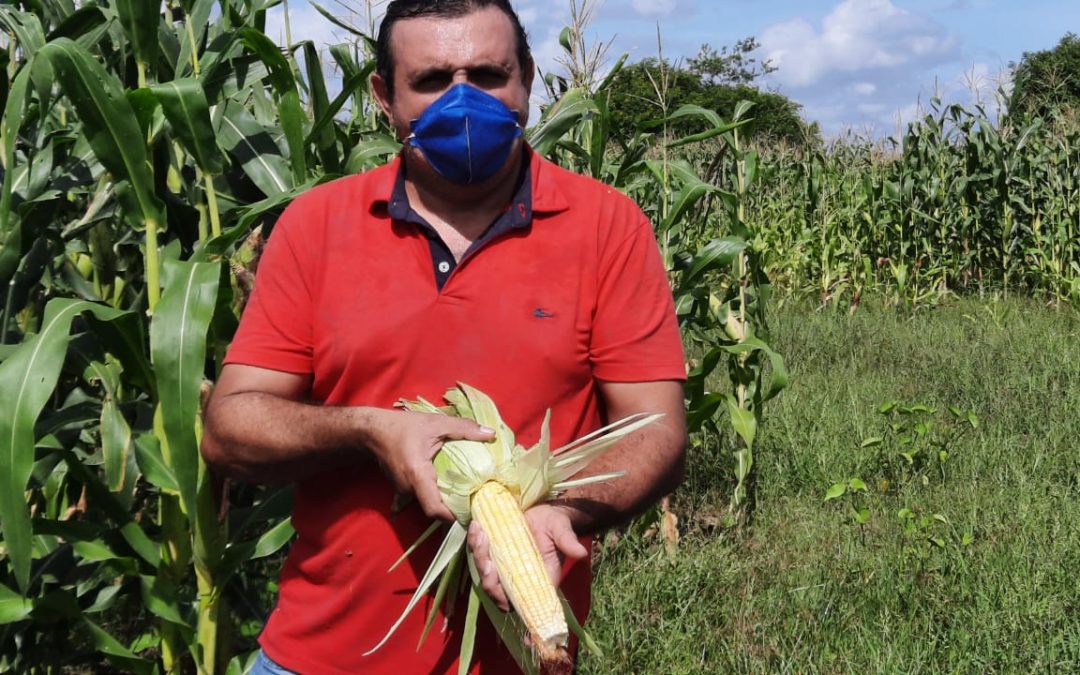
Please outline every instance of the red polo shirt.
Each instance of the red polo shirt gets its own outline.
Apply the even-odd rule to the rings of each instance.
[[[536,443],[546,408],[552,408],[552,443],[555,448],[602,425],[596,380],[629,382],[683,379],[686,372],[670,289],[649,221],[631,200],[608,186],[564,170],[530,152],[532,223],[505,231],[465,256],[438,289],[429,241],[418,225],[390,218],[388,204],[400,162],[314,188],[295,200],[279,219],[259,266],[256,284],[226,362],[313,375],[311,400],[327,405],[392,407],[397,399],[423,397],[436,402],[453,383],[462,381],[489,393],[524,447]],[[419,605],[386,645],[370,657],[361,656],[380,640],[407,603],[439,542],[431,540],[391,574],[386,570],[430,523],[415,506],[391,518],[392,487],[375,463],[359,452],[354,466],[304,480],[297,485],[293,521],[298,534],[282,573],[279,601],[259,641],[270,657],[288,669],[304,673],[447,673],[456,671],[464,602],[442,631],[435,629],[417,650],[430,600]],[[513,673],[512,662],[482,617],[474,673]],[[562,586],[582,620],[588,611],[590,569],[587,561],[570,566]]]

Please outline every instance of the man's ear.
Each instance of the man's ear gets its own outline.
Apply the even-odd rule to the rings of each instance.
[[[531,97],[532,85],[537,71],[535,63],[532,57],[530,56],[525,66],[523,74],[523,82],[528,95]]]
[[[377,73],[373,73],[370,77],[370,85],[377,102],[388,119],[391,126],[395,125],[391,110],[391,98],[389,94],[387,83],[383,77]]]

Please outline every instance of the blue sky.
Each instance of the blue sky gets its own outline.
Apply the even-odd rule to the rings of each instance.
[[[656,55],[658,27],[665,57],[674,61],[694,56],[704,42],[718,48],[752,35],[761,42],[761,57],[770,59],[779,69],[761,83],[801,103],[805,119],[818,122],[829,136],[849,131],[878,135],[893,134],[936,94],[948,101],[969,103],[976,98],[992,108],[995,103],[994,93],[1007,79],[1007,67],[1025,52],[1052,48],[1067,31],[1080,32],[1080,2],[1071,0],[589,0],[595,11],[587,33],[594,43],[612,42],[606,57],[609,65],[625,52],[634,60]],[[537,62],[544,71],[558,70],[558,34],[570,19],[571,0],[513,0],[529,35]],[[290,14],[294,40],[313,39],[318,44],[330,44],[348,37],[300,0],[292,0]],[[321,0],[342,19],[365,30],[380,17],[385,0]],[[273,37],[281,22],[279,9],[272,11],[268,27]],[[533,95],[543,95],[539,83]]]

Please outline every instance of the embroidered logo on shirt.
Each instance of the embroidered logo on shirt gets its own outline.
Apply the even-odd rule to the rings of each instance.
[[[541,319],[548,319],[556,317],[554,314],[549,312],[542,308],[536,308],[533,313],[533,317]]]

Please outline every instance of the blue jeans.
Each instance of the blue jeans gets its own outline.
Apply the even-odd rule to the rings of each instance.
[[[246,675],[298,675],[286,669],[269,658],[264,651],[260,649],[253,665]]]

